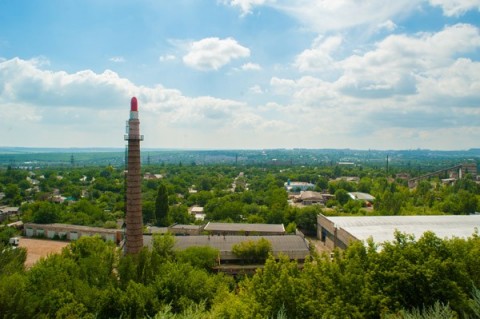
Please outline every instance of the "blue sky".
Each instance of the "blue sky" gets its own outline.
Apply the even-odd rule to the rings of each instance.
[[[61,147],[121,147],[131,96],[137,96],[140,110],[141,130],[145,136],[144,147],[217,149],[274,148],[434,149],[466,149],[479,146],[480,132],[480,0],[399,0],[385,5],[385,1],[307,0],[216,0],[136,1],[120,0],[84,1],[62,0],[54,1],[0,0],[0,146]]]

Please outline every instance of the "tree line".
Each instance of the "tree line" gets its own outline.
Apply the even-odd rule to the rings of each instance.
[[[333,256],[315,254],[301,266],[283,256],[276,260],[270,255],[262,268],[253,275],[234,278],[211,272],[219,251],[206,247],[197,247],[182,251],[173,250],[174,236],[155,236],[151,248],[146,248],[134,256],[124,256],[116,246],[97,237],[86,237],[70,244],[59,254],[47,256],[29,269],[22,267],[26,254],[24,249],[10,249],[1,244],[0,265],[0,317],[10,318],[225,318],[477,318],[480,314],[480,267],[480,239],[478,232],[466,239],[442,239],[429,232],[417,239],[408,234],[396,233],[394,241],[383,243],[380,250],[372,241],[365,243],[357,242],[344,251],[335,251]],[[252,248],[248,243],[238,248],[241,252]]]

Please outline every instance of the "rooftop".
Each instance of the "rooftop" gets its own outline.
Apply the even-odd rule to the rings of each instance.
[[[293,258],[305,258],[309,253],[309,248],[307,242],[302,237],[295,235],[254,236],[225,236],[213,235],[209,236],[203,235],[198,236],[175,236],[175,249],[180,250],[190,247],[201,246],[207,246],[215,248],[219,250],[222,256],[226,256],[230,255],[234,245],[248,240],[257,241],[263,238],[267,239],[272,245],[272,251],[274,255],[284,254]],[[151,236],[144,236],[144,246],[151,246],[152,238]]]
[[[209,222],[204,229],[206,231],[215,231],[220,232],[224,231],[226,232],[230,231],[261,232],[285,232],[285,228],[284,228],[283,224],[254,224],[232,223],[217,223]]]
[[[376,243],[394,240],[394,234],[395,230],[413,235],[417,238],[421,237],[425,231],[431,231],[441,238],[459,237],[464,238],[470,237],[474,232],[476,228],[480,228],[480,215],[438,215],[420,216],[367,216],[355,217],[326,217],[335,224],[336,227],[341,227],[360,240],[366,240],[371,236]]]

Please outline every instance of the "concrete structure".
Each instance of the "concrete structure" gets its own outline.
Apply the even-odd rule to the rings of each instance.
[[[242,242],[249,241],[257,241],[263,238],[268,240],[272,246],[272,254],[276,257],[283,255],[287,256],[292,260],[297,260],[303,262],[309,254],[309,246],[307,241],[300,236],[295,235],[275,236],[211,236],[204,235],[200,236],[175,236],[175,242],[174,249],[179,250],[183,250],[190,247],[197,247],[208,246],[219,250],[219,264],[242,262],[232,251],[233,246]],[[147,247],[152,245],[152,236],[145,236],[144,242]]]
[[[210,222],[202,229],[212,235],[263,235],[267,236],[276,235],[284,235],[286,232],[283,224],[253,224],[231,223],[216,223]]]
[[[138,117],[138,107],[137,100],[134,96],[131,101],[130,117],[128,121],[127,128],[128,135],[124,139],[128,141],[126,187],[126,216],[125,220],[126,228],[126,248],[125,252],[128,254],[136,254],[143,248],[143,224],[142,215],[141,192],[141,170],[140,147],[140,141],[144,140],[140,132],[140,123]]]
[[[176,235],[200,235],[201,231],[202,231],[203,227],[199,225],[189,225],[179,224],[175,224],[173,225],[168,227],[168,231],[173,234]]]
[[[398,231],[409,234],[413,234],[417,239],[421,237],[424,232],[431,231],[441,238],[450,238],[454,236],[464,238],[471,236],[474,233],[475,229],[480,227],[480,215],[461,215],[395,216],[370,216],[336,217],[327,217],[320,214],[317,218],[317,236],[329,249],[338,248],[345,249],[351,242],[359,240],[364,241],[371,237],[375,243],[380,244],[386,241],[390,241],[394,240],[394,232]]]
[[[473,162],[468,162],[470,163],[465,163],[461,164],[451,167],[435,171],[415,178],[409,179],[408,183],[411,188],[415,187],[419,181],[427,179],[434,176],[441,176],[446,174],[450,179],[460,179],[465,178],[466,175],[469,174],[474,178],[472,179],[477,179],[477,164]]]
[[[24,226],[24,235],[27,237],[43,237],[53,239],[75,240],[85,236],[99,236],[106,241],[112,241],[117,244],[120,243],[123,238],[123,231],[119,229],[109,229],[94,227],[76,225],[60,224],[42,224],[26,223]]]

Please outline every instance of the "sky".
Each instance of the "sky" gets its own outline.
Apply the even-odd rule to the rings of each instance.
[[[142,148],[228,149],[315,148],[460,150],[480,147],[480,0],[399,0],[395,1],[321,0],[82,0],[0,0],[0,146],[41,147],[123,147],[125,128],[132,95],[138,98],[141,133],[145,136]]]

